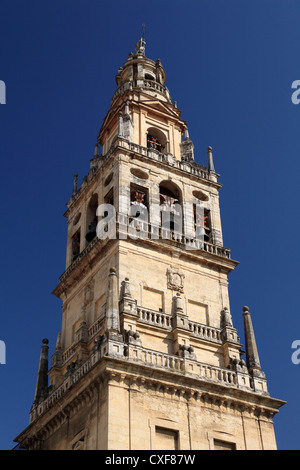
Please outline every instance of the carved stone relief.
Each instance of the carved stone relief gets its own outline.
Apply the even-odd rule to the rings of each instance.
[[[184,286],[184,281],[185,275],[177,270],[171,269],[173,268],[168,268],[167,271],[167,288],[181,292],[183,292]]]

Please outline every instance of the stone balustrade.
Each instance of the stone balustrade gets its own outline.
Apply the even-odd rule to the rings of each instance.
[[[88,338],[89,340],[94,336],[101,330],[104,320],[104,318],[102,317],[98,319],[88,328]]]
[[[115,99],[119,96],[123,95],[126,91],[130,91],[137,87],[143,89],[143,88],[147,89],[151,89],[159,92],[165,95],[168,99],[170,102],[170,95],[169,91],[167,87],[153,80],[143,79],[141,79],[137,80],[127,81],[120,86],[118,87],[113,96],[111,102],[113,103]]]
[[[192,321],[187,321],[187,328],[191,331],[193,335],[202,339],[215,342],[222,343],[221,334],[221,330],[207,325],[202,324]]]
[[[76,343],[72,343],[72,345],[65,350],[62,355],[62,364],[66,363],[75,353],[76,351]]]
[[[223,385],[238,386],[238,382],[236,372],[216,366],[206,364],[193,360],[167,354],[160,352],[147,349],[137,346],[129,345],[127,353],[127,357],[129,361],[136,361],[155,368],[160,368],[174,372],[178,372],[190,374],[202,379],[218,383]]]
[[[172,317],[171,315],[153,310],[143,307],[138,306],[137,308],[137,312],[139,320],[139,321],[144,322],[151,325],[157,326],[163,328],[171,329],[172,327],[171,323]]]
[[[191,376],[195,378],[221,385],[239,388],[253,389],[253,385],[249,380],[248,374],[243,374],[242,380],[237,372],[229,369],[226,369],[213,365],[201,363],[194,359],[185,358],[148,349],[128,343],[125,355],[121,354],[117,355],[113,354],[114,358],[118,357],[123,360],[148,366],[155,369],[159,369],[171,372],[183,374]],[[100,349],[93,352],[88,360],[68,374],[61,385],[46,398],[38,404],[32,407],[30,415],[30,423],[45,412],[52,406],[73,386],[83,377],[89,372],[91,368],[103,358],[103,356],[110,357],[109,352],[105,352]],[[139,313],[142,317],[151,313],[148,309],[140,309]],[[168,315],[162,314],[157,317],[161,321],[166,320]],[[214,334],[212,327],[209,332],[204,330],[201,334]],[[150,321],[156,321],[154,316]]]
[[[182,327],[190,331],[192,335],[202,339],[222,344],[221,329],[210,326],[196,322],[188,320],[187,316],[186,318],[181,319],[183,320]],[[150,309],[145,307],[137,306],[138,319],[140,322],[166,329],[171,330],[172,328],[172,315]]]
[[[46,399],[41,402],[35,407],[32,408],[30,415],[30,423],[34,421],[36,418],[44,413],[56,403],[68,390],[86,374],[87,374],[94,365],[97,362],[102,358],[97,350],[96,352],[92,354],[90,358],[79,367],[71,374],[66,377],[61,385],[49,395]]]
[[[164,154],[155,149],[144,147],[138,144],[131,142],[129,142],[123,139],[119,139],[118,144],[122,147],[127,148],[135,153],[150,159],[175,168],[193,175],[203,179],[210,180],[210,174],[207,168],[202,165],[197,164],[191,165],[189,163],[178,160],[176,157],[169,153]]]
[[[131,238],[137,238],[146,239],[148,238],[156,240],[169,240],[185,245],[186,250],[202,250],[210,254],[229,259],[231,258],[231,250],[199,239],[186,236],[182,233],[174,231],[157,224],[143,221],[138,219],[134,220],[133,217],[120,213],[117,213],[117,218],[119,226],[119,230],[122,231],[122,239],[126,233]]]

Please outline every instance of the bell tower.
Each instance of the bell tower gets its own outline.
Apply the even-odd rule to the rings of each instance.
[[[272,418],[285,402],[269,396],[266,377],[261,368],[249,307],[243,309],[246,355],[232,321],[239,312],[230,312],[227,277],[237,265],[228,248],[224,248],[219,203],[220,182],[214,166],[212,148],[208,147],[206,165],[195,162],[195,149],[184,120],[166,85],[166,75],[160,59],[153,61],[145,56],[145,41],[142,37],[116,74],[116,89],[99,133],[88,173],[78,187],[78,174],[74,175],[73,189],[65,214],[67,226],[66,268],[53,292],[62,302],[62,325],[57,337],[55,350],[48,365],[48,340],[43,340],[37,383],[28,427],[15,439],[22,447],[28,449],[74,449],[130,450],[277,449]]]

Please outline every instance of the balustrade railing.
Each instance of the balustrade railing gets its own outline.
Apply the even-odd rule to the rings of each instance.
[[[132,238],[139,238],[143,239],[148,238],[155,240],[168,240],[177,242],[185,245],[187,250],[188,249],[202,250],[208,253],[230,259],[231,257],[231,252],[229,249],[195,238],[187,236],[180,232],[172,230],[152,222],[147,222],[138,218],[135,219],[131,216],[119,212],[117,215],[117,219],[119,224],[119,230],[124,231]]]
[[[66,362],[75,354],[76,350],[76,343],[74,343],[64,351],[62,355],[62,364],[64,364]]]
[[[193,335],[194,335],[200,338],[215,342],[222,343],[221,334],[221,330],[207,325],[202,324],[192,321],[188,321],[187,324],[189,331],[191,331]]]
[[[205,380],[207,380],[233,386],[238,385],[236,373],[228,369],[224,369],[217,366],[201,363],[197,361],[170,355],[160,352],[151,350],[136,346],[129,345],[127,354],[128,359],[136,362],[140,362],[153,367],[186,373],[197,376]],[[192,363],[193,368],[189,368]]]
[[[138,81],[136,80],[128,81],[124,83],[120,86],[118,88],[115,92],[113,96],[111,101],[113,102],[117,97],[123,94],[128,90],[131,90],[136,87],[143,87],[152,89],[160,92],[161,93],[165,94],[168,99],[170,100],[170,95],[169,91],[167,87],[153,80],[143,79],[139,79]]]
[[[233,387],[239,387],[239,385],[236,372],[216,366],[207,364],[201,363],[194,359],[185,358],[160,352],[129,344],[127,350],[126,355],[120,357],[130,362],[143,364],[155,368],[189,375],[207,381]],[[74,385],[89,372],[92,367],[101,360],[103,356],[100,351],[96,351],[90,356],[88,360],[68,375],[66,377],[61,385],[46,398],[36,406],[32,408],[30,415],[30,422],[32,422],[39,416],[46,412],[52,406]],[[147,314],[148,312],[140,310],[141,315]]]
[[[176,157],[169,153],[162,153],[157,150],[152,148],[148,148],[132,142],[122,141],[122,146],[128,147],[132,151],[136,153],[149,158],[173,167],[177,168],[182,171],[190,173],[195,176],[206,179],[210,179],[210,175],[208,169],[204,166],[200,165],[194,166],[191,165],[186,162],[178,160]]]
[[[88,329],[88,338],[89,340],[94,336],[101,330],[104,320],[104,319],[105,318],[101,317],[92,324]]]
[[[171,323],[172,316],[168,314],[161,312],[160,312],[143,307],[138,306],[137,309],[137,313],[140,321],[145,322],[152,325],[171,329],[172,326]]]

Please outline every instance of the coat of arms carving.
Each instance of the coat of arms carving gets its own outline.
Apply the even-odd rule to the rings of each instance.
[[[167,287],[170,289],[175,290],[181,292],[183,292],[184,286],[184,281],[185,275],[177,270],[171,269],[173,268],[168,268],[167,271]]]

